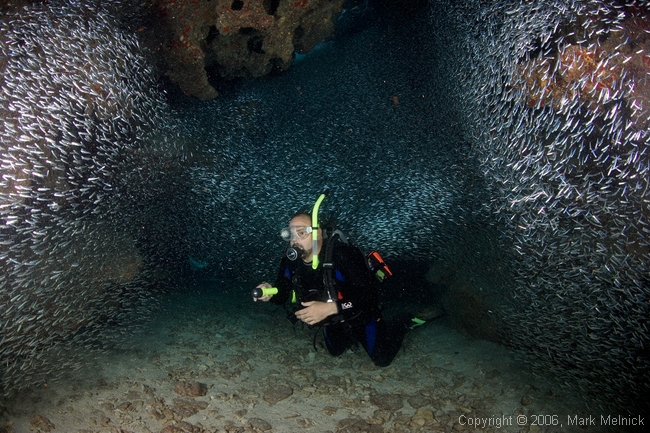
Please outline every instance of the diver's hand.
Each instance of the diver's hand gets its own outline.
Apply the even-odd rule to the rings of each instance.
[[[271,298],[274,295],[269,295],[258,298],[253,297],[253,299],[256,303],[259,300],[264,302],[268,302]],[[266,288],[271,288],[272,286],[269,282],[264,282],[255,287],[258,288],[262,289]]]
[[[298,319],[309,325],[314,325],[324,320],[330,316],[338,313],[338,308],[336,302],[327,302],[313,301],[311,302],[303,302],[301,303],[305,308],[298,310],[295,314]]]

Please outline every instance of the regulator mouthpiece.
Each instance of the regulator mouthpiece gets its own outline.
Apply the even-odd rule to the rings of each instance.
[[[294,261],[300,257],[304,256],[304,250],[299,247],[295,247],[291,246],[286,250],[286,256],[289,260]]]

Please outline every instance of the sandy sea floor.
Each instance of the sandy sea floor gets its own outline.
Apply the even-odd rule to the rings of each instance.
[[[334,359],[322,346],[322,335],[316,340],[317,352],[312,346],[314,331],[300,325],[292,326],[281,308],[265,303],[253,303],[244,288],[225,294],[210,290],[165,298],[162,313],[134,338],[130,350],[98,356],[85,367],[61,381],[25,390],[5,404],[0,432],[261,432],[453,432],[585,432],[611,431],[600,425],[584,428],[568,424],[596,414],[574,398],[576,393],[560,387],[549,379],[534,376],[504,348],[485,341],[469,339],[452,329],[444,318],[416,329],[407,336],[404,347],[389,368],[375,367],[361,347]]]

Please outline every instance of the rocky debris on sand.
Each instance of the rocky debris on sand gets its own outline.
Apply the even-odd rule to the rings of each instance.
[[[40,432],[49,432],[55,429],[55,425],[46,417],[42,415],[35,415],[30,419],[30,423],[33,428]]]
[[[407,398],[407,401],[412,408],[418,409],[428,405],[431,403],[431,398],[420,394],[416,394]]]
[[[293,390],[289,386],[283,385],[279,385],[268,388],[264,391],[263,398],[269,405],[273,405],[278,402],[287,398],[293,394]]]
[[[175,386],[174,391],[180,395],[185,396],[189,396],[193,397],[202,396],[206,395],[207,391],[207,387],[205,384],[198,382],[192,382],[178,381]]]
[[[435,419],[433,412],[430,410],[421,408],[411,417],[411,421],[410,423],[411,427],[420,428],[430,424],[434,423]]]
[[[368,420],[368,424],[379,425],[383,425],[387,423],[391,420],[393,416],[393,412],[387,410],[381,409],[377,409],[374,413],[372,418]]]
[[[325,406],[323,409],[323,411],[326,415],[331,416],[335,414],[338,410],[338,408],[331,406]]]
[[[168,425],[161,430],[160,433],[209,433],[209,431],[198,425],[194,425],[187,422],[182,421],[178,423],[173,425]]]
[[[262,432],[269,431],[272,429],[272,425],[266,421],[262,419],[258,418],[250,418],[248,421],[248,426],[254,430],[256,432]]]
[[[336,433],[384,433],[384,428],[378,425],[373,425],[364,420],[351,418],[347,418],[338,422],[337,425]]]
[[[393,412],[398,410],[403,407],[403,403],[402,399],[399,395],[393,394],[377,394],[370,397],[372,398],[369,400],[376,406],[382,409]]]
[[[191,401],[180,399],[174,399],[174,406],[172,410],[183,418],[187,418],[208,407],[208,403],[204,401]]]

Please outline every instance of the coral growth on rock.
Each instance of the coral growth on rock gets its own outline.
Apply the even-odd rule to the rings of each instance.
[[[586,104],[590,110],[597,111],[610,102],[623,99],[630,112],[630,118],[639,129],[647,128],[650,117],[650,82],[648,75],[650,68],[650,26],[646,19],[634,15],[632,10],[627,12],[632,16],[613,28],[607,28],[605,17],[586,28],[586,35],[577,35],[573,28],[565,29],[559,39],[558,49],[556,53],[539,57],[521,65],[521,75],[527,78],[524,88],[528,95],[528,103],[529,107],[549,105],[559,111],[576,100]]]
[[[160,47],[166,75],[186,93],[202,99],[212,99],[218,94],[209,79],[210,74],[220,78],[230,79],[242,77],[260,77],[274,70],[285,70],[292,64],[294,52],[308,52],[331,35],[334,27],[333,18],[341,11],[343,0],[298,0],[294,1],[262,0],[151,0],[157,14],[160,18],[157,38],[165,41]]]

